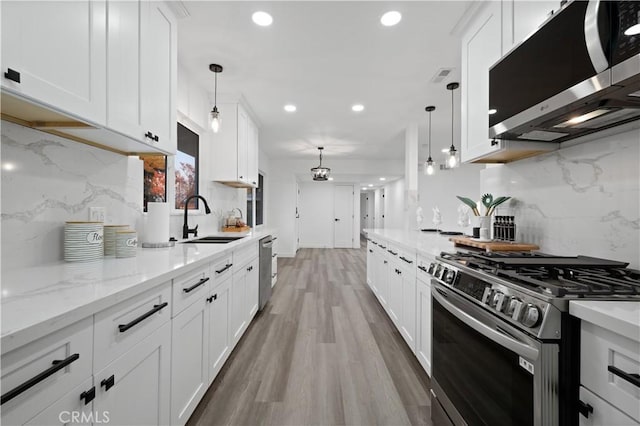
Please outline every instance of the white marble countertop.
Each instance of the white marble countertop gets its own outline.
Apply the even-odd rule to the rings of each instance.
[[[202,244],[177,242],[173,248],[149,249],[138,248],[136,257],[119,259],[108,257],[98,261],[82,263],[57,262],[40,266],[11,270],[3,267],[2,273],[0,342],[3,354],[102,310],[130,297],[155,287],[182,273],[207,263],[217,256],[273,233],[268,228],[241,234],[247,237],[227,244]],[[219,233],[214,235],[233,236],[237,233]]]
[[[570,314],[583,320],[612,331],[640,343],[640,302],[626,301],[570,301]]]
[[[439,256],[442,251],[455,252],[454,243],[449,240],[450,236],[444,236],[434,232],[424,232],[417,230],[387,229],[379,229],[364,229],[366,235],[377,236],[387,241],[390,241],[404,247],[405,249],[414,250],[419,254],[425,255],[429,257]]]

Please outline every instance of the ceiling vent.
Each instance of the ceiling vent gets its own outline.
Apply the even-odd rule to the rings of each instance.
[[[431,80],[432,83],[440,83],[446,79],[452,72],[454,68],[440,68]]]

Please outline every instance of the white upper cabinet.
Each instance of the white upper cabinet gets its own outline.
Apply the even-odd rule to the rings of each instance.
[[[492,145],[488,136],[489,122],[488,114],[489,106],[489,69],[501,56],[502,32],[502,6],[500,2],[488,2],[478,15],[463,37],[462,42],[462,75],[461,94],[462,98],[461,117],[461,158],[463,162],[471,161],[496,149],[496,144]]]
[[[1,83],[3,90],[42,104],[54,107],[66,113],[104,126],[106,118],[106,31],[106,1],[83,1],[65,2],[1,1],[2,27],[2,76]]]
[[[256,187],[258,183],[258,128],[244,107],[240,103],[217,104],[220,112],[221,124],[220,131],[213,134],[213,141],[214,145],[212,162],[213,166],[214,180],[234,187]]]
[[[560,7],[560,1],[532,1],[508,0],[503,2],[503,21],[504,35],[503,42],[504,48],[503,54],[526,39],[542,25],[553,13],[558,11]]]

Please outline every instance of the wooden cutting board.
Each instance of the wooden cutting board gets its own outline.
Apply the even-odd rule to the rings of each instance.
[[[534,244],[499,241],[493,241],[483,242],[477,241],[469,237],[455,236],[448,239],[453,242],[454,242],[455,246],[464,246],[478,248],[486,250],[487,252],[496,251],[529,251],[538,250],[540,247]]]
[[[250,226],[236,227],[237,226],[227,227],[226,226],[222,228],[222,232],[243,232],[248,231],[252,228],[248,227]]]

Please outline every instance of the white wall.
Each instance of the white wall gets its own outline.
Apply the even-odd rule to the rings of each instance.
[[[481,172],[481,192],[513,196],[514,200],[496,213],[515,215],[519,240],[538,244],[542,251],[560,255],[585,255],[629,262],[632,268],[640,268],[640,129],[626,132],[573,146],[540,156],[504,165],[490,167]]]
[[[434,228],[433,219],[433,210],[436,206],[441,211],[442,224],[437,228],[448,231],[457,231],[471,234],[471,228],[461,227],[457,224],[458,218],[457,208],[462,203],[455,197],[458,195],[467,197],[478,201],[482,194],[480,190],[480,173],[485,167],[484,165],[472,164],[464,164],[459,167],[447,170],[436,169],[435,173],[430,176],[424,175],[421,171],[419,179],[419,205],[423,210],[423,221],[420,229]],[[415,211],[410,214],[409,229],[418,229]],[[494,196],[509,195],[500,193],[493,193]]]
[[[384,228],[395,229],[406,229],[405,218],[405,207],[406,203],[405,194],[405,179],[399,179],[384,186],[384,210],[385,214],[384,221]]]

